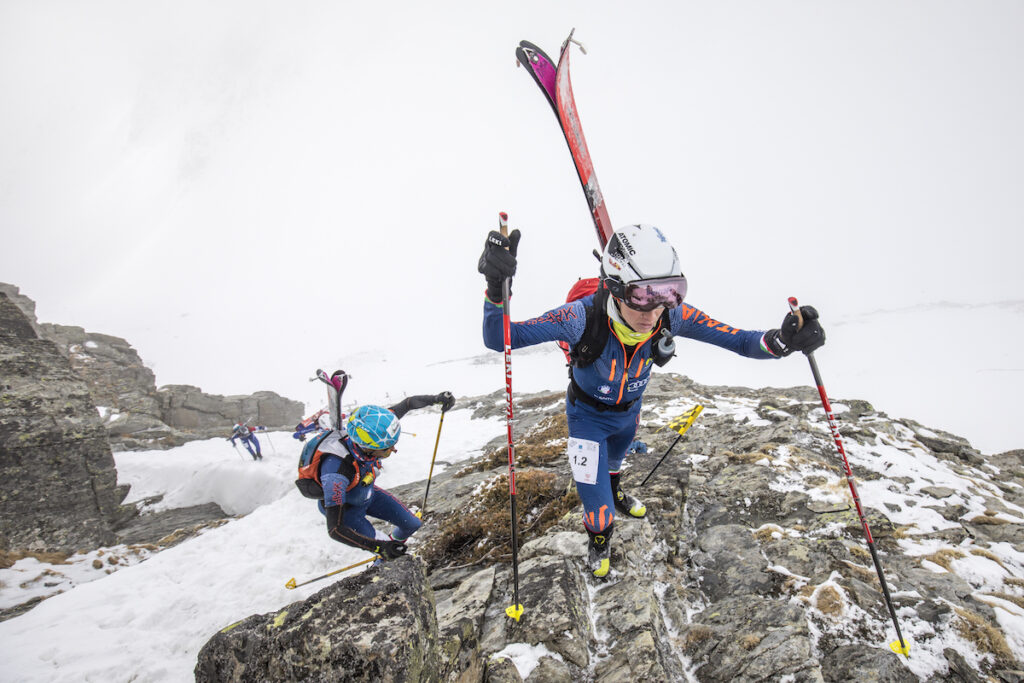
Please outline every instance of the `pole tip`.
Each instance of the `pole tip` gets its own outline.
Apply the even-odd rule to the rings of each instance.
[[[295,589],[297,586],[295,578],[293,576],[286,584],[286,588],[289,589]]]
[[[522,604],[516,604],[510,606],[506,608],[505,612],[508,617],[513,619],[518,622],[524,610]]]
[[[896,640],[889,644],[890,649],[897,654],[901,654],[907,657],[909,656],[910,648],[910,643],[902,640]]]

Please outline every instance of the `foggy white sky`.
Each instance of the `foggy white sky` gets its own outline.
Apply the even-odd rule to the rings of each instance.
[[[278,388],[359,351],[402,348],[425,362],[479,353],[482,280],[474,268],[485,235],[502,209],[524,233],[512,315],[526,318],[556,305],[576,277],[595,273],[593,228],[564,142],[546,102],[512,55],[520,38],[536,42],[554,56],[572,26],[590,54],[573,53],[573,82],[581,117],[613,223],[648,222],[660,225],[679,250],[693,303],[736,327],[777,327],[790,294],[821,309],[831,343],[819,356],[824,369],[910,358],[921,346],[947,346],[950,366],[978,350],[977,335],[996,340],[1000,372],[1021,372],[1000,316],[1021,320],[1021,306],[1002,306],[985,330],[969,329],[951,313],[949,323],[923,329],[899,315],[869,313],[942,302],[974,305],[1024,301],[1024,277],[1018,264],[1024,223],[1024,5],[1018,2],[665,2],[365,3],[343,2],[49,2],[6,0],[0,6],[0,277],[38,302],[38,318],[127,338],[156,372],[158,384],[191,383],[218,394]],[[985,397],[990,376],[979,377],[975,391]],[[789,384],[805,381],[803,366]]]

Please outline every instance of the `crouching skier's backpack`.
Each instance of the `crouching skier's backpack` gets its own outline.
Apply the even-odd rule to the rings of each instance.
[[[333,455],[343,459],[338,473],[348,478],[350,482],[346,491],[351,491],[357,484],[371,485],[377,475],[372,466],[368,473],[361,470],[354,459],[347,436],[340,436],[338,431],[332,430],[317,436],[304,447],[299,459],[298,468],[298,479],[294,482],[302,495],[312,499],[322,499],[324,494],[320,476],[320,466],[323,455]],[[336,438],[332,444],[327,441],[333,434]]]
[[[298,478],[294,483],[304,497],[320,500],[323,496],[323,489],[321,484],[319,471],[321,458],[325,453],[318,448],[326,438],[334,432],[327,431],[309,441],[304,447],[300,455],[298,466]]]
[[[570,367],[570,378],[572,366],[585,367],[593,363],[603,352],[610,333],[609,321],[606,309],[609,291],[601,282],[599,278],[581,278],[572,286],[567,295],[566,303],[581,299],[594,293],[591,305],[585,307],[585,328],[581,339],[570,349],[568,343],[561,341],[557,342],[565,355],[567,363]],[[660,335],[667,336],[667,346],[652,354],[652,358],[658,366],[663,366],[672,356],[675,347],[671,340],[669,311],[665,310],[662,314]],[[660,347],[655,341],[653,349]]]

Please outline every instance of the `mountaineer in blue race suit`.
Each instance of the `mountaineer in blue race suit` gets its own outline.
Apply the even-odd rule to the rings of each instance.
[[[377,486],[375,482],[386,458],[390,457],[401,434],[400,418],[411,410],[437,404],[446,412],[454,406],[454,397],[447,391],[437,395],[412,396],[389,408],[372,405],[359,406],[349,417],[345,424],[346,432],[332,431],[316,446],[320,454],[317,479],[322,489],[322,497],[318,502],[319,511],[326,517],[328,534],[334,540],[379,554],[383,560],[405,555],[407,539],[421,527],[422,521],[398,499],[386,490]],[[377,532],[367,517],[383,520],[395,526],[389,535]]]
[[[663,365],[674,355],[674,336],[712,344],[753,359],[774,359],[796,351],[810,352],[824,344],[824,333],[811,306],[802,307],[803,326],[792,312],[786,316],[781,328],[767,331],[740,330],[713,318],[696,307],[683,303],[687,287],[675,251],[659,229],[649,225],[631,225],[616,231],[609,240],[602,256],[601,277],[595,294],[571,301],[525,322],[510,323],[512,349],[553,341],[565,342],[570,350],[570,380],[566,397],[570,466],[584,510],[583,524],[589,536],[587,567],[600,579],[610,571],[610,541],[616,512],[640,519],[646,515],[644,503],[620,489],[620,470],[627,451],[635,438],[643,396],[653,365]],[[483,339],[487,348],[500,352],[504,347],[502,297],[502,281],[515,273],[519,230],[506,237],[495,231],[490,232],[477,268],[488,279],[483,315]]]
[[[236,423],[233,428],[232,434],[228,439],[234,447],[235,445],[235,440],[240,438],[242,443],[251,456],[253,460],[262,460],[261,448],[258,440],[255,435],[254,431],[265,431],[267,427],[263,426],[250,427],[241,423]]]

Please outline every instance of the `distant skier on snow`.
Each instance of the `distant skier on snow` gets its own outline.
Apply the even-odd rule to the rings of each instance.
[[[422,521],[393,495],[375,483],[384,461],[396,451],[395,447],[401,433],[400,418],[412,410],[438,404],[445,413],[454,405],[454,395],[447,391],[435,395],[421,395],[409,397],[389,408],[373,405],[363,405],[354,410],[345,422],[343,430],[334,429],[307,444],[300,459],[298,487],[305,497],[318,498],[318,509],[326,517],[328,535],[334,540],[378,554],[383,559],[392,559],[405,554],[407,539],[421,527]],[[378,533],[367,517],[378,518],[395,526],[390,534]],[[344,389],[339,381],[335,386],[338,393]]]
[[[610,540],[614,527],[615,511],[636,519],[646,516],[646,507],[638,498],[623,491],[620,485],[621,466],[638,427],[643,393],[650,378],[652,364],[664,365],[674,354],[676,335],[712,344],[753,359],[774,359],[799,351],[810,352],[824,344],[825,336],[814,307],[802,306],[803,327],[794,313],[787,314],[780,329],[747,332],[727,325],[683,302],[688,287],[675,251],[659,229],[650,225],[629,225],[612,233],[601,259],[599,287],[595,293],[562,305],[536,318],[511,324],[511,347],[518,348],[551,341],[564,341],[570,348],[570,380],[566,397],[570,466],[584,510],[583,524],[589,536],[587,566],[595,577],[604,578],[610,571]],[[491,230],[477,266],[487,283],[483,314],[483,340],[488,349],[503,351],[502,281],[515,275],[520,232],[516,229],[507,237]]]
[[[260,444],[254,432],[257,431],[265,431],[267,427],[263,426],[250,427],[242,423],[236,423],[233,428],[232,434],[228,439],[234,447],[236,439],[240,439],[254,461],[262,459],[261,449]]]

